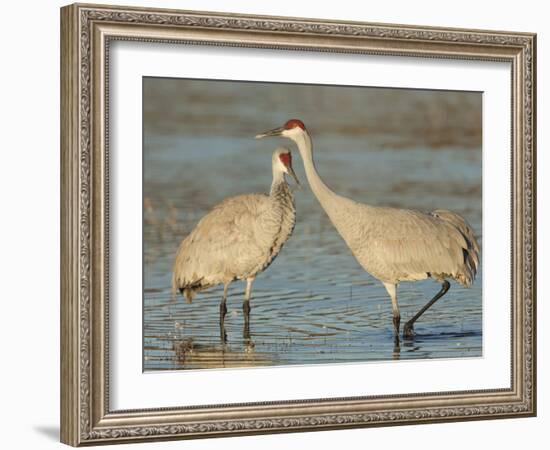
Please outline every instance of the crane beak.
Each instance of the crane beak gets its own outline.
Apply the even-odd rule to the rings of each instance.
[[[292,167],[291,166],[287,166],[288,172],[292,177],[296,183],[297,185],[297,186],[301,187],[301,185]]]
[[[256,139],[260,139],[266,137],[276,136],[280,136],[283,132],[285,130],[284,127],[280,127],[273,129],[259,134],[255,136]]]

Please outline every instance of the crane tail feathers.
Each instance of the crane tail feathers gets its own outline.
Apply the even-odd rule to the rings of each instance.
[[[174,275],[172,282],[172,294],[174,298],[177,290],[185,298],[186,303],[191,303],[196,294],[205,289],[209,287],[209,285],[202,285],[203,278],[191,283],[179,283]]]
[[[480,253],[480,249],[473,230],[467,221],[461,216],[451,211],[445,210],[434,210],[431,214],[450,224],[461,233],[468,248],[463,248],[464,262],[459,273],[456,274],[455,278],[458,282],[467,287],[471,286],[475,278],[479,264]]]
[[[179,290],[184,292],[181,293],[184,295],[186,302],[190,304],[198,291],[192,288],[183,288]]]

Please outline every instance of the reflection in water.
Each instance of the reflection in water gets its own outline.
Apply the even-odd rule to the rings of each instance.
[[[392,357],[393,360],[399,360],[401,355],[401,345],[400,341],[396,340],[394,340],[394,347]]]
[[[256,352],[254,348],[254,344],[250,341],[241,346],[221,343],[217,345],[206,345],[195,343],[193,338],[188,338],[181,341],[173,341],[173,347],[178,363],[184,366],[190,366],[198,369],[213,368],[230,368],[262,366],[272,365],[269,354]]]
[[[252,139],[255,134],[285,121],[290,114],[303,119],[315,138],[317,168],[331,188],[343,195],[365,203],[430,210],[441,208],[452,209],[470,221],[481,245],[481,147],[480,128],[481,98],[480,94],[357,88],[331,91],[320,96],[313,88],[281,92],[278,86],[255,85],[251,92],[247,83],[233,84],[178,80],[145,79],[144,88],[144,198],[143,221],[144,287],[144,370],[238,367],[437,358],[478,357],[482,355],[482,269],[470,290],[453,283],[449,292],[415,323],[415,337],[394,346],[391,305],[383,286],[360,268],[307,186],[295,192],[297,215],[296,230],[270,268],[256,277],[251,302],[250,330],[245,330],[242,306],[245,283],[233,282],[229,291],[225,324],[227,345],[220,344],[219,309],[222,287],[203,291],[188,305],[179,296],[173,301],[170,290],[172,262],[179,242],[211,207],[228,196],[251,192],[265,192],[268,188],[271,151],[283,142],[263,142]],[[400,284],[398,295],[403,323],[413,316],[436,292],[439,284],[429,281]],[[301,162],[296,153],[294,163],[298,178],[305,179]]]

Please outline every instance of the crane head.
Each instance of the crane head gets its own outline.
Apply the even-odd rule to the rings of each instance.
[[[266,137],[277,136],[282,136],[291,138],[295,133],[300,132],[306,132],[306,128],[304,124],[301,120],[297,119],[290,119],[282,126],[259,134],[255,136],[257,140],[258,139]]]
[[[273,153],[272,163],[273,163],[274,170],[279,170],[282,172],[291,176],[299,187],[300,183],[293,169],[292,164],[292,156],[290,150],[283,147],[281,147],[276,149]]]

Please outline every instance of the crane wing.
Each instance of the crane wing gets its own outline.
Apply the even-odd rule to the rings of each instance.
[[[207,215],[202,218],[192,231],[181,243],[177,253],[174,268],[174,286],[179,287],[199,284],[204,287],[228,281],[253,270],[259,258],[268,251],[278,229],[277,220],[270,220],[271,200],[268,195],[252,194],[228,198],[213,208]]]
[[[462,282],[460,278],[463,274],[466,256],[470,245],[467,239],[460,229],[452,223],[439,217],[411,210],[388,208],[376,208],[376,213],[370,218],[371,224],[365,232],[368,236],[365,242],[368,246],[362,253],[368,253],[367,270],[378,278],[395,282],[405,280],[417,280],[431,276],[443,278],[452,277]],[[469,275],[472,280],[475,274],[475,270]],[[471,268],[466,267],[467,271],[472,272]]]

